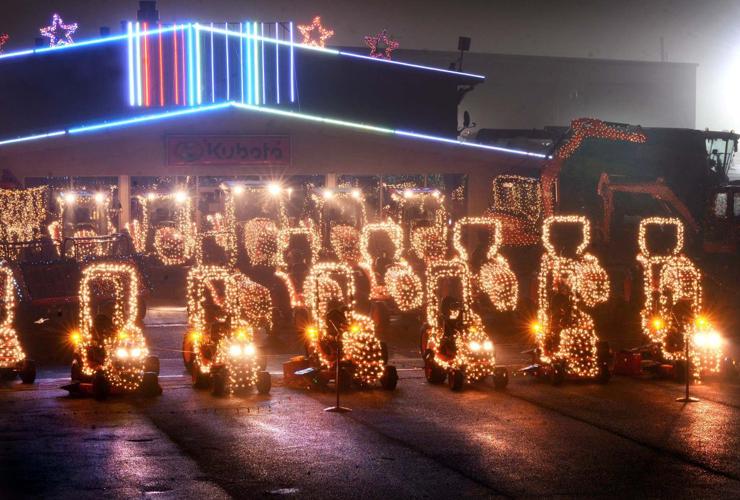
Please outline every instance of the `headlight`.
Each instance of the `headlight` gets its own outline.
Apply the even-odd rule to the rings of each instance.
[[[708,331],[701,331],[694,334],[693,339],[695,345],[699,348],[706,348],[715,349],[719,348],[722,344],[722,338],[718,331],[713,330]]]
[[[124,348],[118,348],[116,351],[116,357],[121,358],[119,359],[124,359],[128,358],[129,354],[128,350]]]
[[[533,333],[537,334],[541,333],[542,329],[542,325],[537,321],[533,321],[530,326],[531,330]]]
[[[141,349],[139,348],[133,348],[130,353],[132,357],[137,358],[141,357],[142,353]]]
[[[664,328],[665,324],[662,318],[658,317],[656,317],[651,320],[651,325],[654,330],[660,330]]]
[[[254,345],[252,344],[248,344],[244,346],[244,353],[249,356],[250,356],[254,355],[256,350]]]
[[[481,347],[481,345],[479,342],[475,341],[471,341],[469,345],[471,351],[476,352],[480,351]]]
[[[493,349],[493,344],[490,340],[486,340],[483,345],[484,350],[488,351],[492,351]]]
[[[229,349],[229,354],[234,357],[238,357],[242,354],[242,350],[240,345],[236,344],[232,344]]]

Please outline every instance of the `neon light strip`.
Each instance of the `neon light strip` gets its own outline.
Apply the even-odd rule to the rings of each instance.
[[[240,64],[241,100],[243,102],[245,101],[244,78],[245,77],[244,72],[244,46],[245,42],[243,40],[239,40],[239,58]],[[243,23],[239,22],[239,32],[242,33],[243,31]]]
[[[67,132],[63,130],[59,131],[42,134],[28,136],[0,141],[0,146],[17,143],[52,137],[64,135]]]
[[[181,56],[181,61],[182,73],[181,77],[182,85],[182,104],[186,106],[188,103],[187,86],[186,69],[187,71],[186,62],[186,57],[187,49],[185,41],[185,30],[186,26],[182,24],[180,32]]]
[[[257,40],[253,43],[254,51],[254,71],[253,75],[254,87],[254,98],[255,104],[260,105],[260,79],[258,78],[259,72],[260,63],[259,58],[259,44]],[[257,34],[257,22],[253,22],[253,33]]]
[[[275,43],[275,50],[276,72],[276,100],[277,104],[280,104],[280,80],[279,75],[280,77],[279,58],[279,45]],[[276,21],[275,26],[275,40],[278,40],[278,34],[279,36],[278,28],[278,24]]]
[[[197,24],[195,27],[195,43],[196,75],[196,101],[198,105],[202,104],[202,83],[201,58],[200,35],[200,29]]]
[[[142,78],[141,69],[141,37],[139,36],[140,30],[140,24],[137,22],[135,26],[136,37],[136,67],[137,105],[140,106],[142,105],[142,87],[141,83]]]
[[[176,29],[173,32],[173,36],[174,58],[173,62],[174,86],[174,90],[175,104],[178,105],[179,103],[179,69],[178,60],[179,62],[178,53],[178,35]]]
[[[83,126],[69,129],[67,133],[72,134],[83,133],[135,124],[149,122],[180,116],[210,111],[225,108],[231,106],[230,102],[184,109],[169,112],[145,115],[140,117],[86,126]]]
[[[163,51],[163,41],[161,28],[158,35],[159,51],[159,84],[160,106],[164,107],[165,102],[164,89],[164,74]]]
[[[253,104],[253,100],[252,89],[253,85],[252,80],[252,63],[251,38],[246,38],[245,41],[246,63],[245,61],[247,78],[246,89],[247,101],[249,104]],[[245,31],[247,34],[251,34],[251,23],[247,22],[245,25]],[[244,99],[241,100],[244,102]]]
[[[188,33],[187,31],[188,39],[188,86],[189,104],[193,107],[196,103],[196,99],[195,95],[196,85],[195,79],[196,71],[196,66],[194,62],[195,54],[194,46],[195,38],[193,27],[192,25],[188,25]]]
[[[135,106],[136,102],[134,78],[134,42],[132,34],[133,32],[133,26],[132,22],[128,22],[127,27],[128,43],[127,41],[128,57],[128,69],[129,91],[129,100],[130,106]]]
[[[257,106],[231,101],[212,105],[196,107],[164,113],[152,114],[134,118],[69,129],[66,133],[73,134],[123,126],[138,123],[156,121],[156,120],[231,107],[274,115],[333,125],[394,135],[401,137],[413,138],[477,149],[513,154],[543,159],[548,155],[520,150],[467,142],[424,134],[329,118],[261,106]],[[66,131],[58,131],[49,133],[0,141],[0,145],[9,144],[63,135]]]
[[[266,102],[266,94],[265,73],[265,69],[266,65],[265,60],[265,55],[264,40],[260,44],[261,50],[261,54],[262,62],[261,69],[262,91],[262,103],[265,104]],[[261,33],[261,37],[264,39],[264,23],[260,23]]]
[[[225,49],[226,71],[226,99],[230,101],[230,80],[229,57],[229,37],[228,22],[225,22],[225,30],[221,31],[225,36]],[[218,33],[220,30],[214,28],[213,31]]]
[[[294,70],[294,49],[295,45],[294,42],[293,27],[293,23],[291,20],[289,24],[290,48],[290,82],[291,102],[295,102],[295,93]]]
[[[143,71],[144,93],[144,105],[148,107],[150,104],[150,77],[149,50],[149,41],[148,37],[143,37]],[[145,31],[147,30],[147,23],[143,23],[142,26]]]
[[[214,34],[211,30],[210,37],[210,50],[211,58],[210,62],[211,66],[211,102],[215,102],[215,79],[214,48]],[[213,27],[213,23],[211,23],[211,27]]]
[[[258,35],[252,35],[240,34],[236,32],[230,32],[214,27],[213,30],[217,33],[226,34],[232,36],[237,36],[243,38],[248,38],[256,40],[263,40],[270,43],[276,43],[282,45],[289,46],[293,45],[297,48],[313,51],[336,55],[340,55],[338,50],[330,49],[323,47],[312,46],[299,44],[293,44],[287,41],[277,40],[268,37],[264,38]],[[203,26],[203,29],[211,29]]]
[[[0,54],[0,60],[8,58],[18,57],[21,56],[34,54],[36,52],[33,50],[25,50],[23,51],[19,51],[11,53]]]

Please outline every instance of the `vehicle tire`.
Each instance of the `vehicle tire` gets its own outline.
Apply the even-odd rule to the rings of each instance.
[[[156,356],[148,356],[145,360],[144,367],[144,372],[150,372],[154,373],[158,375],[160,374],[160,359]]]
[[[227,378],[227,370],[223,368],[215,370],[212,376],[212,380],[213,384],[212,389],[212,394],[215,396],[221,397],[226,395],[228,387]]]
[[[372,301],[370,308],[370,316],[375,325],[376,333],[379,336],[385,336],[388,332],[390,325],[390,314],[386,303],[379,301]]]
[[[565,380],[565,367],[563,363],[557,362],[553,363],[551,369],[549,373],[549,377],[550,383],[554,386],[558,386],[562,384]]]
[[[431,350],[427,350],[427,354],[425,354],[424,361],[424,370],[426,379],[430,384],[434,384],[436,385],[441,384],[445,381],[446,375],[445,371],[434,362],[433,358],[433,354]]]
[[[353,380],[352,373],[346,368],[340,366],[339,375],[339,382],[338,380],[340,391],[348,391],[351,389]]]
[[[389,391],[393,391],[396,387],[399,379],[396,367],[392,365],[386,365],[384,373],[380,380],[383,389]]]
[[[104,400],[108,397],[110,390],[108,381],[104,373],[100,370],[94,374],[92,382],[92,394],[95,399],[100,401]]]
[[[193,345],[192,341],[187,334],[183,339],[182,348],[182,356],[184,365],[188,373],[192,373],[193,363]]]
[[[428,342],[430,326],[426,325],[422,325],[420,335],[420,353],[423,357],[428,350]]]
[[[502,390],[506,388],[508,384],[509,380],[509,376],[508,369],[504,367],[498,367],[494,369],[493,377],[494,387],[497,390]]]
[[[23,362],[19,374],[21,380],[23,384],[33,384],[35,381],[37,373],[35,361],[26,358]]]
[[[161,395],[162,390],[158,382],[158,374],[153,372],[148,372],[148,371],[143,374],[141,389],[142,394],[146,397],[153,397]]]
[[[81,363],[80,363],[79,359],[74,359],[71,365],[70,373],[70,377],[73,382],[82,380],[83,376]]]
[[[462,391],[465,379],[463,370],[451,370],[448,374],[448,382],[449,388],[453,391]]]
[[[381,358],[383,362],[383,366],[388,364],[389,357],[389,353],[388,346],[386,342],[380,342],[381,350]]]
[[[199,366],[195,362],[192,367],[191,373],[192,383],[194,388],[199,389],[208,389],[210,385],[211,381],[210,374],[203,374],[200,370]]]
[[[597,377],[597,382],[600,384],[605,384],[609,382],[611,375],[607,362],[599,362],[599,369]]]
[[[269,394],[271,387],[271,376],[269,372],[265,371],[259,371],[257,374],[256,388],[259,394],[264,395]]]

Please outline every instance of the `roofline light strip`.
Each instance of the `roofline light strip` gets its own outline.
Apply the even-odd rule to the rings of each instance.
[[[66,133],[73,134],[94,131],[153,121],[232,107],[274,115],[339,126],[374,132],[437,142],[471,148],[518,155],[542,159],[549,158],[543,154],[514,149],[468,142],[425,134],[330,118],[267,107],[230,101],[217,104],[190,108],[181,110],[142,116],[134,118],[72,128],[67,131],[60,131],[1,141],[0,145],[27,141],[62,135]]]

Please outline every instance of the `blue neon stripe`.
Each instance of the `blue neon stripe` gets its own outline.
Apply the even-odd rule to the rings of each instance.
[[[22,137],[11,139],[4,140],[0,141],[0,146],[29,141],[40,139],[53,137],[60,136],[66,134],[65,130],[53,132]]]
[[[18,51],[10,53],[0,54],[0,60],[5,59],[23,56],[26,55],[34,54],[34,50],[26,50],[22,51]]]
[[[136,85],[137,105],[141,107],[143,103],[142,92],[142,81],[141,58],[141,44],[140,27],[140,23],[137,22],[135,26],[136,36],[136,60],[135,64],[136,70]]]
[[[295,93],[294,70],[294,45],[293,24],[292,20],[289,24],[290,48],[290,82],[291,102],[295,102]]]
[[[547,155],[515,149],[467,142],[403,130],[394,129],[372,125],[318,116],[262,106],[258,106],[230,101],[222,103],[142,116],[134,118],[72,128],[67,131],[58,131],[0,141],[0,146],[4,145],[69,134],[83,133],[170,118],[185,115],[216,110],[231,107],[314,122],[394,135],[401,137],[412,138],[470,148],[518,155],[541,159],[549,158]]]
[[[258,41],[256,38],[253,44],[254,52],[253,56],[254,58],[254,70],[253,74],[254,90],[254,100],[255,104],[260,105],[260,79],[258,78],[259,72],[260,63],[259,58],[259,46]],[[253,32],[256,36],[257,32],[257,22],[253,22]]]
[[[251,34],[251,23],[247,22],[245,26],[245,32],[248,36],[245,40],[245,44],[246,60],[245,64],[246,68],[246,91],[247,101],[249,104],[253,104],[252,86],[252,67]]]
[[[188,99],[189,105],[194,106],[195,104],[195,77],[194,54],[194,39],[193,28],[191,24],[189,24],[187,34],[187,45],[188,49],[187,58],[187,63]]]
[[[132,22],[127,22],[127,40],[128,62],[128,71],[129,93],[129,100],[130,106],[136,106],[136,100],[134,78],[134,50],[133,27]]]
[[[225,51],[226,73],[226,99],[230,101],[230,79],[229,56],[229,38],[228,21],[225,24],[225,30],[222,32],[226,35],[225,38]],[[217,31],[214,27],[214,32],[218,32]]]
[[[280,97],[280,78],[279,55],[279,44],[275,44],[276,71],[276,101],[279,105],[281,100]],[[279,33],[278,32],[278,24],[276,21],[275,26],[275,40],[278,40]]]
[[[186,115],[193,114],[221,109],[231,106],[230,102],[216,104],[197,107],[193,107],[180,110],[163,113],[151,114],[129,119],[107,122],[91,125],[72,128],[68,130],[69,134],[83,133],[112,128],[120,127],[135,124],[156,121]]]
[[[240,76],[240,80],[241,88],[240,86],[241,94],[241,101],[244,102],[245,100],[244,79],[245,81],[244,64],[244,42],[240,38],[239,43],[239,56]],[[242,33],[244,29],[243,25],[240,21],[239,26],[239,32]]]
[[[215,81],[214,48],[214,34],[211,30],[210,37],[210,50],[211,58],[210,56],[211,74],[211,102],[215,102]],[[211,27],[213,27],[213,23],[211,23]]]
[[[196,99],[198,105],[202,104],[202,83],[201,60],[201,55],[200,28],[196,23],[195,28],[195,57],[196,61],[195,65],[196,73]]]

